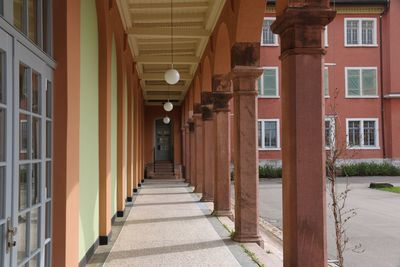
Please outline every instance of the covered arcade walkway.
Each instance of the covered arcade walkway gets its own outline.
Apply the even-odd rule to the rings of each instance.
[[[238,243],[234,242],[230,239],[230,234],[217,217],[211,215],[212,211],[206,203],[199,202],[199,196],[193,192],[193,188],[183,181],[169,180],[147,180],[136,197],[120,233],[115,242],[111,251],[106,259],[104,267],[123,266],[257,266]],[[89,267],[102,263],[96,254]]]

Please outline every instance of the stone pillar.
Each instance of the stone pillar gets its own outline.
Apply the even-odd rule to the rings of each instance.
[[[230,80],[225,78],[222,76],[213,76],[213,101],[214,119],[215,157],[214,204],[214,209],[213,214],[217,216],[226,216],[233,218],[231,206],[230,165],[230,146],[231,134],[229,125],[230,115],[229,102],[232,97],[231,86]]]
[[[195,176],[196,171],[196,167],[195,150],[195,125],[193,119],[189,119],[188,123],[189,127],[189,135],[190,151],[189,149],[190,155],[189,159],[190,161],[190,185],[194,186],[195,188],[196,182],[196,174]]]
[[[273,31],[280,35],[281,41],[282,81],[282,117],[283,135],[282,139],[283,167],[283,198],[284,266],[306,266],[311,267],[327,266],[326,221],[325,149],[324,140],[324,110],[323,76],[324,64],[323,27],[329,23],[335,16],[335,12],[328,8],[329,3],[325,0],[327,7],[314,6],[310,7],[289,7],[280,14],[273,26]]]
[[[190,136],[189,125],[187,122],[184,127],[184,133],[185,151],[184,149],[185,157],[185,179],[188,184],[191,184],[190,168]]]
[[[196,179],[195,185],[194,183],[195,188],[194,192],[198,193],[202,193],[203,189],[203,178],[204,180],[203,163],[203,123],[200,110],[200,105],[196,103],[196,111],[193,116],[194,121],[195,125],[195,163],[196,161],[195,170],[195,181]]]
[[[215,150],[215,137],[213,116],[212,105],[212,92],[203,92],[201,98],[202,96],[202,106],[201,106],[203,125],[203,181],[202,196],[201,201],[206,202],[212,202],[214,199],[214,190]]]
[[[234,94],[234,164],[235,168],[234,172],[235,178],[235,232],[233,239],[239,242],[255,242],[262,246],[262,240],[259,234],[258,190],[259,178],[258,166],[257,121],[258,116],[257,111],[257,97],[256,80],[262,73],[262,69],[254,67],[243,66],[236,66],[232,71],[232,78]],[[250,49],[257,49],[249,45]]]

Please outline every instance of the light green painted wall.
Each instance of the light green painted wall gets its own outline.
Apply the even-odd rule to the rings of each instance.
[[[97,239],[99,235],[99,147],[98,130],[99,126],[98,113],[98,34],[97,17],[95,0],[86,0],[81,2],[81,43],[80,74],[81,78],[80,83],[80,193],[79,220],[80,224],[79,231],[79,254],[81,259]]]
[[[112,217],[116,213],[117,209],[117,204],[116,200],[117,194],[117,86],[118,88],[117,79],[117,57],[115,37],[113,35],[112,44],[112,51],[111,74],[111,213]]]

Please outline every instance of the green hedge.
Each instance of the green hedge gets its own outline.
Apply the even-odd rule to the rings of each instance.
[[[263,166],[259,166],[259,177],[262,178],[281,178],[282,176],[282,168],[280,167],[276,167],[265,165]]]
[[[356,163],[354,164],[350,164],[337,167],[337,175],[340,176],[400,176],[400,168],[393,165],[389,163]],[[259,178],[282,178],[282,167],[275,167],[267,165],[261,166],[260,164],[259,169]],[[233,170],[231,173],[231,178],[233,181],[234,175]]]
[[[341,171],[342,176],[400,176],[400,168],[388,163],[380,163],[382,164],[374,163],[358,163],[356,164],[344,165],[340,167]]]

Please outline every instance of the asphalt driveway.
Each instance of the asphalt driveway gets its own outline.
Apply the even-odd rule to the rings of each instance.
[[[349,248],[361,243],[364,252],[358,253],[348,250],[345,254],[346,266],[365,267],[400,267],[400,194],[381,191],[368,188],[370,182],[388,182],[400,187],[400,177],[353,177],[348,180],[350,190],[346,207],[353,208],[358,212],[356,216],[352,218],[348,225]],[[282,184],[281,179],[260,179],[260,216],[278,228],[282,228]],[[328,252],[329,258],[334,258],[335,252],[333,221],[330,210],[328,208]],[[339,190],[344,190],[347,182],[347,178],[339,178]],[[327,195],[327,201],[329,206],[330,196]]]

